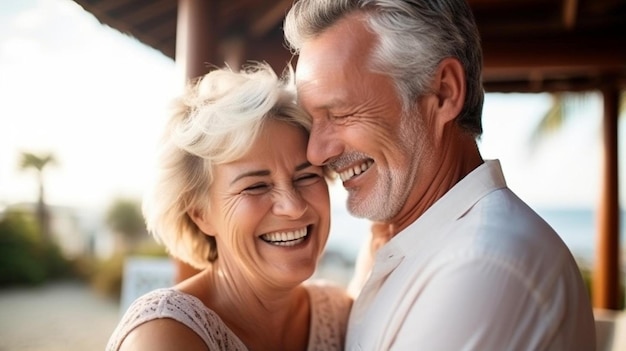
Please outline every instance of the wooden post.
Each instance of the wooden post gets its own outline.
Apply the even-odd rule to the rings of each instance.
[[[218,14],[218,1],[194,0],[179,0],[178,9],[176,40],[176,65],[180,72],[180,75],[185,81],[202,75],[208,72],[212,66],[223,66],[224,63],[219,54],[219,44],[217,16]]]
[[[217,25],[218,1],[196,0],[179,0],[178,7],[176,42],[176,54],[175,58],[177,69],[181,78],[181,86],[189,80],[209,72],[212,66],[223,66],[224,63],[218,52],[219,47]],[[198,270],[189,265],[178,260],[174,259],[176,267],[175,282],[180,282],[196,274]]]
[[[615,85],[611,85],[603,89],[604,114],[603,119],[603,167],[602,185],[600,203],[597,218],[598,231],[597,235],[595,257],[595,270],[593,276],[593,285],[592,296],[594,308],[607,309],[619,309],[620,304],[619,297],[620,290],[619,273],[619,218],[620,214],[618,178],[618,119],[619,91]]]

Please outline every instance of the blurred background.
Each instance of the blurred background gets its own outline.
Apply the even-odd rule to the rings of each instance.
[[[0,3],[0,350],[82,350],[102,349],[131,297],[157,284],[168,285],[174,270],[162,248],[146,234],[140,211],[141,197],[149,172],[156,142],[164,122],[165,108],[180,86],[179,73],[173,59],[131,37],[102,24],[91,14],[71,0],[6,0]],[[547,220],[559,233],[574,254],[587,281],[595,258],[598,207],[601,185],[603,95],[594,91],[571,93],[487,93],[484,110],[484,133],[479,146],[485,159],[500,158],[509,187]],[[345,211],[345,191],[338,185],[332,186],[332,228],[327,250],[316,275],[345,285],[351,275],[356,255],[370,227],[367,221],[353,218]],[[618,153],[623,156],[626,142],[624,122],[620,120]],[[619,182],[625,185],[624,157],[619,157]],[[624,242],[624,214],[620,211],[619,241]],[[622,92],[619,115],[624,116],[624,96]],[[624,276],[623,253],[619,276]],[[624,191],[619,189],[618,198],[623,203]],[[134,270],[127,262],[135,262]]]

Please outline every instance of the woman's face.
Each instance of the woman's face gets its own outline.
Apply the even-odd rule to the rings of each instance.
[[[298,284],[312,275],[328,238],[330,222],[330,210],[328,190],[322,168],[310,164],[306,159],[307,133],[301,129],[283,122],[271,120],[266,123],[257,140],[253,142],[250,151],[237,161],[216,166],[214,170],[214,181],[209,190],[209,210],[205,212],[201,227],[207,234],[216,236],[218,252],[218,263],[223,271],[241,273],[249,279],[261,279],[273,286],[288,286]]]

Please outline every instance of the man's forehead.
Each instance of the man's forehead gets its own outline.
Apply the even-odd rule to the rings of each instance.
[[[346,85],[354,74],[349,66],[345,66],[340,59],[333,59],[333,55],[322,55],[324,53],[316,52],[316,56],[298,63],[296,70],[296,84],[298,101],[307,109],[329,108],[338,104],[341,100],[345,99],[347,92]],[[314,59],[317,57],[319,60]]]
[[[369,29],[362,16],[350,15],[327,29],[314,38],[311,39],[302,46],[296,66],[296,80],[310,80],[318,74],[327,70],[331,70],[338,67],[345,68],[355,65],[361,66],[367,65],[367,61],[377,37]]]

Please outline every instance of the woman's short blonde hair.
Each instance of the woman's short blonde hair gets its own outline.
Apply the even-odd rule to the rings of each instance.
[[[201,231],[192,220],[188,213],[207,210],[210,186],[213,179],[212,170],[215,165],[235,161],[244,155],[258,136],[265,121],[269,119],[277,119],[310,130],[310,118],[296,104],[293,71],[289,65],[280,79],[268,64],[254,63],[243,67],[239,73],[227,68],[217,69],[190,83],[183,94],[175,100],[159,150],[154,184],[147,190],[143,203],[143,212],[149,232],[164,245],[172,256],[199,269],[207,267],[218,257],[215,239]]]

